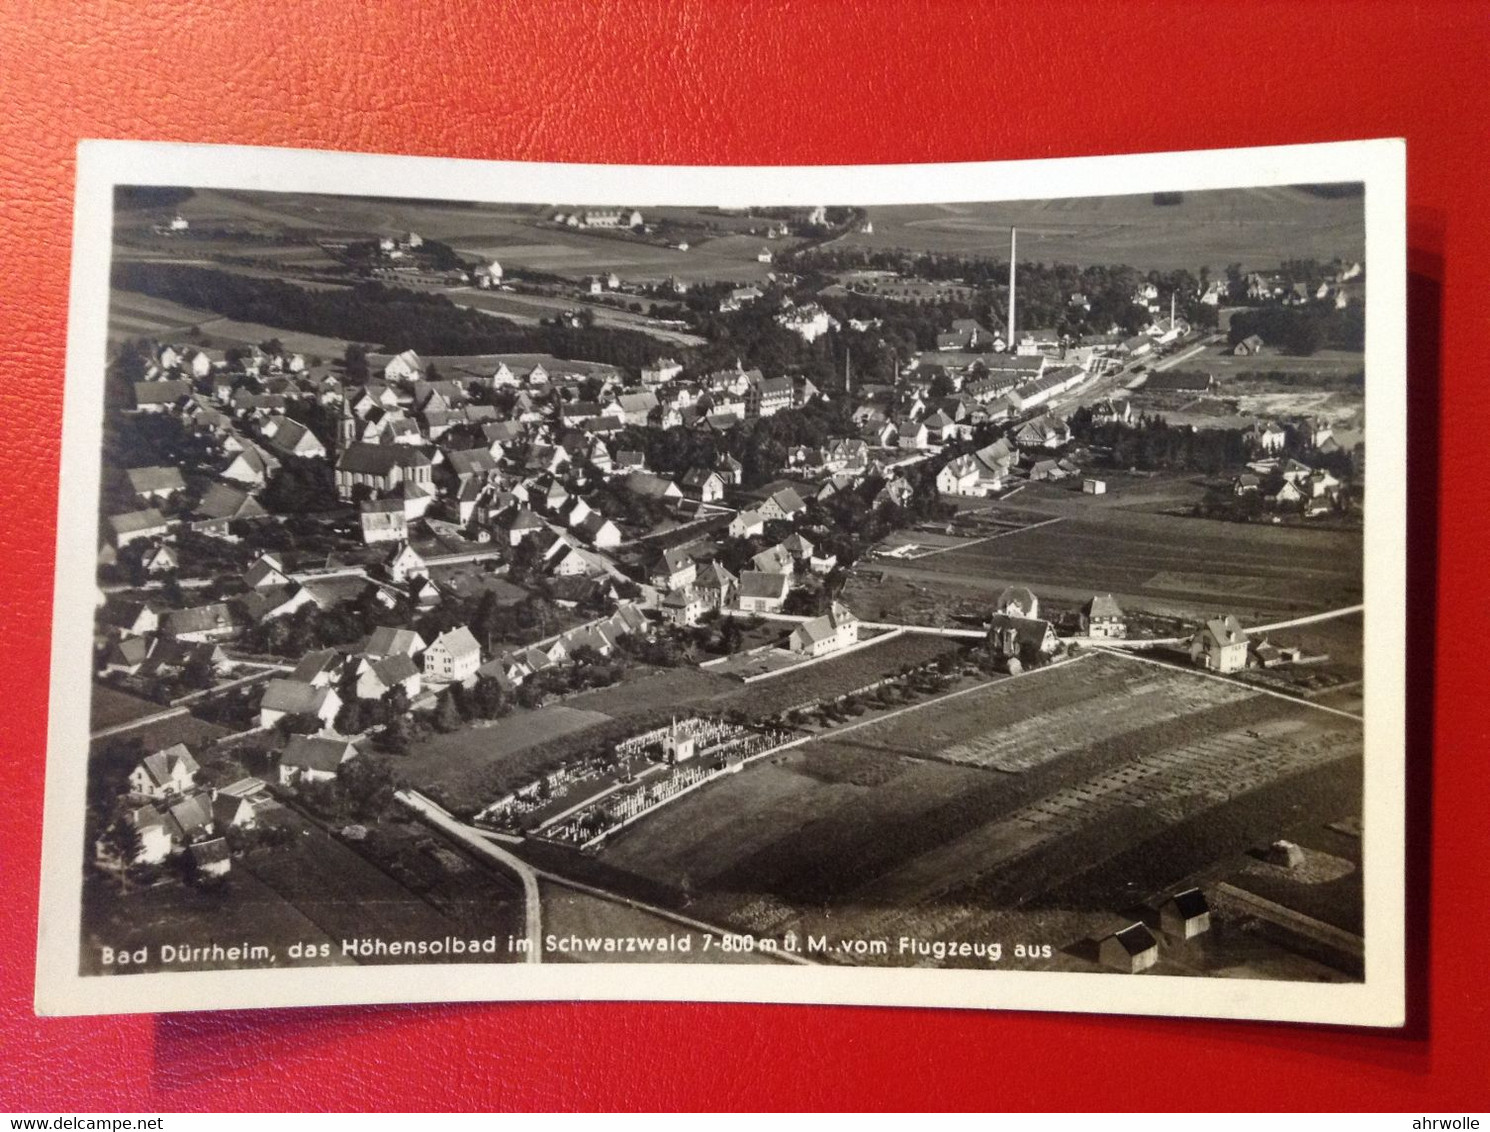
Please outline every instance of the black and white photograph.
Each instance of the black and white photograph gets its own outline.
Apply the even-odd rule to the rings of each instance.
[[[128,143],[81,147],[66,404],[38,1005],[47,1014],[468,999],[693,999],[1000,1007],[1400,1025],[1403,1007],[1404,212],[1400,145],[1360,144],[940,167],[712,169],[529,165]]]

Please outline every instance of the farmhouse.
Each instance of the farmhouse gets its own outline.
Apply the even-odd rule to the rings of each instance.
[[[385,657],[395,655],[413,657],[424,651],[426,646],[419,634],[412,629],[381,627],[374,630],[363,647],[363,654],[372,657]]]
[[[1206,669],[1221,673],[1230,673],[1242,670],[1247,665],[1248,637],[1233,614],[1222,618],[1208,620],[1193,636],[1190,643],[1191,661]]]

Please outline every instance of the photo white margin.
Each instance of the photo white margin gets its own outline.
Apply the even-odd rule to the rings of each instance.
[[[84,141],[79,144],[63,422],[35,1006],[42,1016],[377,1003],[530,1000],[716,1001],[979,1008],[1272,1020],[1391,1027],[1405,1023],[1406,292],[1405,144],[1400,138],[1276,147],[1002,162],[888,166],[716,167],[565,165],[126,141]],[[704,965],[524,965],[442,964],[80,976],[79,963],[96,549],[114,185],[151,185],[477,201],[617,205],[871,205],[1103,196],[1346,181],[1364,181],[1368,272],[1366,441],[1373,468],[1365,515],[1364,595],[1365,759],[1363,818],[1365,981],[1356,984],[1317,984],[1222,978],[1035,972]]]

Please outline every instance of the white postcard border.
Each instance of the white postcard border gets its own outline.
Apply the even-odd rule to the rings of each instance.
[[[1280,147],[968,164],[738,168],[537,164],[168,143],[85,141],[79,145],[60,479],[36,997],[38,1014],[61,1015],[374,1003],[509,1000],[673,1000],[999,1008],[1401,1026],[1405,1019],[1405,846],[1406,342],[1405,145],[1398,139]],[[1365,771],[1363,859],[1366,938],[1364,983],[1328,985],[1256,980],[1036,972],[705,965],[410,965],[79,976],[85,784],[95,563],[114,186],[126,184],[580,205],[871,205],[1117,195],[1343,181],[1365,181],[1365,224],[1370,283],[1366,314],[1368,389],[1365,433],[1373,471],[1365,518]]]

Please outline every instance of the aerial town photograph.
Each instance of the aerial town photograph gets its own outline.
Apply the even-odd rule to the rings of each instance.
[[[1366,238],[1360,183],[976,203],[750,208],[492,203],[176,187],[115,192],[98,532],[80,975],[441,963],[702,963],[1026,971],[1351,983],[1365,977],[1362,857]]]

